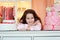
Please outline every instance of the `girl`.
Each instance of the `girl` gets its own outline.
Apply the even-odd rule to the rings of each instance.
[[[42,27],[41,23],[42,24],[40,19],[37,15],[35,11],[31,9],[29,9],[25,11],[21,19],[20,18],[20,23],[18,25],[17,29],[20,30],[41,30],[41,25]]]

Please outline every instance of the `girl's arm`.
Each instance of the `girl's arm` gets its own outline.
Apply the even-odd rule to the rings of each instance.
[[[39,20],[38,20],[33,24],[34,26],[34,30],[41,30],[42,25],[41,24]]]
[[[21,23],[17,25],[17,30],[26,30],[25,26],[26,25]]]
[[[28,25],[28,28],[25,30],[41,30],[41,24],[39,20],[38,20],[32,25]]]

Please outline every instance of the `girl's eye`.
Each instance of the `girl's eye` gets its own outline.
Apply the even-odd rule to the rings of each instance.
[[[33,19],[33,18],[34,17],[30,18]]]
[[[28,17],[27,19],[29,19]]]

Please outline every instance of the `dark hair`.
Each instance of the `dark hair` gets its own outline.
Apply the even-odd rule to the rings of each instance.
[[[37,15],[35,11],[31,9],[29,9],[25,10],[25,12],[23,14],[22,18],[20,20],[21,23],[26,24],[27,24],[26,19],[26,15],[29,13],[33,14],[34,18],[34,22],[35,21],[39,20],[41,23],[41,20]]]

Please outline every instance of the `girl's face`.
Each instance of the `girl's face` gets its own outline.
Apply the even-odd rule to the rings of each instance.
[[[28,13],[26,16],[26,22],[30,25],[32,25],[34,22],[34,18],[33,14]]]

